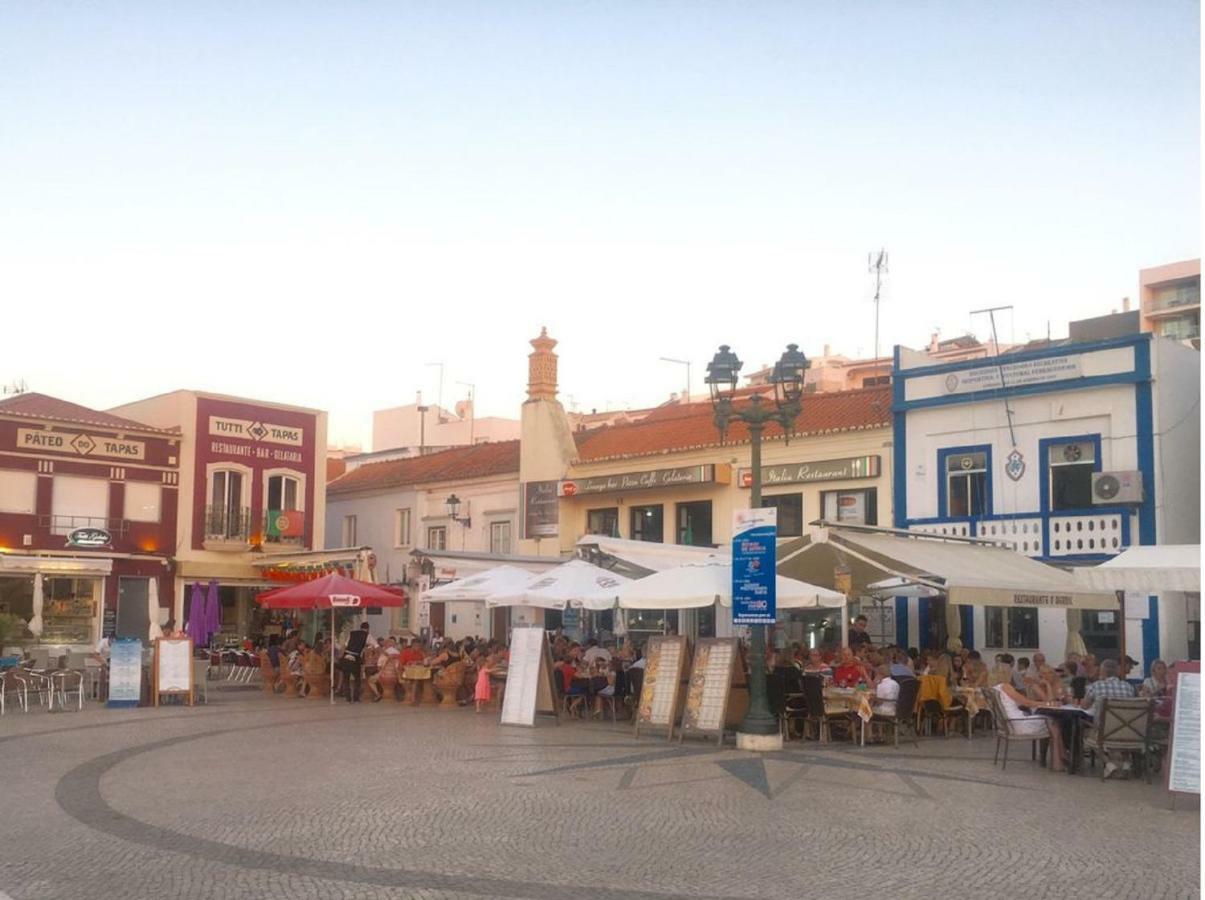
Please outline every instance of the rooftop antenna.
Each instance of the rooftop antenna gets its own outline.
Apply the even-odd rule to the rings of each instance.
[[[444,407],[443,401],[444,363],[441,361],[428,363],[425,365],[429,367],[436,366],[439,368],[439,375],[437,399],[437,406],[439,410],[439,423],[444,423],[443,414]]]
[[[17,395],[22,394],[28,391],[28,386],[24,379],[18,379],[4,386],[0,392],[4,395]]]
[[[683,396],[682,403],[689,403],[691,379],[690,375],[691,369],[691,361],[665,357],[660,357],[661,361],[684,365],[686,370],[686,387]]]
[[[475,443],[475,406],[474,402],[475,394],[475,385],[470,383],[461,382],[457,382],[458,385],[467,387],[469,389],[470,433],[470,444]]]
[[[877,254],[873,253],[868,254],[868,272],[875,274],[875,292],[873,300],[875,307],[874,342],[874,359],[879,359],[879,335],[881,288],[883,276],[888,273],[888,255],[885,249],[880,249]]]
[[[1014,310],[1012,304],[970,311],[970,316],[988,314],[992,333],[993,352],[998,361],[998,368],[1001,384],[1001,389],[1007,388],[1003,364],[999,362],[1000,352],[995,317],[995,312],[1010,311]],[[1014,427],[1013,412],[1007,395],[1004,395],[1004,404],[1012,446],[1015,450],[1017,446]]]

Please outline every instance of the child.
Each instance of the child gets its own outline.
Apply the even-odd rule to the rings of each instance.
[[[474,695],[476,712],[481,714],[484,704],[489,702],[491,696],[489,678],[492,671],[493,661],[492,656],[481,661],[478,672]]]

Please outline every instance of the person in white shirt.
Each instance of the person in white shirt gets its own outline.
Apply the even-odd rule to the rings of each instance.
[[[586,649],[583,655],[583,660],[587,665],[592,667],[596,659],[601,659],[609,664],[611,660],[611,653],[607,650],[599,646],[597,640],[592,639],[587,642]]]
[[[879,678],[875,687],[875,697],[872,703],[872,712],[876,715],[891,717],[896,716],[900,687],[898,682],[890,676],[888,667],[884,665],[878,668],[877,673]]]

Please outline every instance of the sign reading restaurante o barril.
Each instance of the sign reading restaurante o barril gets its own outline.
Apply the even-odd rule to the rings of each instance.
[[[766,466],[762,467],[762,485],[809,483],[823,481],[874,478],[880,476],[880,455],[834,459]],[[752,469],[740,469],[738,483],[741,488],[750,488],[752,481]]]
[[[610,493],[620,491],[649,489],[711,482],[725,484],[729,482],[731,468],[726,464],[708,464],[706,465],[641,471],[602,476],[593,476],[561,481],[558,486],[558,496],[569,497],[581,494]]]

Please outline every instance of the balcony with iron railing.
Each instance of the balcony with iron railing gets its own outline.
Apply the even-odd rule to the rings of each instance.
[[[124,536],[129,531],[129,522],[124,519],[76,515],[55,515],[38,515],[38,528],[48,529],[52,535],[68,536],[78,529],[101,529],[108,532],[112,537],[117,538]]]
[[[298,510],[265,510],[263,514],[262,527],[262,548],[265,552],[282,551],[293,551],[306,546],[305,516],[303,512]]]
[[[948,517],[909,520],[908,530],[920,533],[957,537],[970,537],[1003,542],[1025,556],[1037,558],[1062,558],[1111,556],[1119,554],[1130,545],[1130,510],[1124,507],[1101,507],[1040,513],[990,515],[977,517]]]
[[[251,535],[251,511],[249,507],[219,506],[205,506],[204,519],[204,544],[206,549],[224,549],[229,548],[244,549],[250,545]]]

